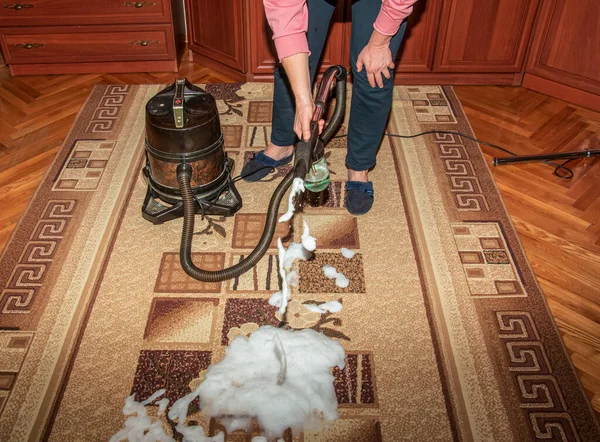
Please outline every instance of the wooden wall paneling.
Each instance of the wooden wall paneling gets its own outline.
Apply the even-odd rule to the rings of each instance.
[[[146,23],[171,23],[171,9],[170,0],[112,0],[90,1],[56,0],[26,0],[21,3],[4,0],[0,6],[0,26],[22,26],[88,24]],[[19,8],[15,5],[27,5]]]
[[[247,72],[246,59],[245,16],[245,2],[238,0],[186,0],[186,6],[188,29],[188,42],[191,50],[203,56],[223,64],[243,73]]]
[[[262,77],[271,78],[277,63],[275,47],[271,37],[272,34],[268,23],[266,19],[262,0],[248,0],[248,7],[249,53],[251,79],[259,79]]]
[[[527,65],[526,72],[534,75],[594,94],[600,95],[600,2],[596,0],[544,0],[542,6],[529,60]]]
[[[400,72],[395,74],[394,79],[394,84],[401,85],[514,85],[515,74],[511,73],[464,73],[412,72]]]
[[[433,62],[443,0],[420,0],[415,4],[413,12],[409,18],[407,30],[401,47],[396,60],[396,66],[395,70],[397,73],[406,72],[431,72],[433,68]]]
[[[331,19],[329,32],[323,52],[321,62],[321,67],[320,72],[322,73],[329,67],[333,65],[348,65],[349,61],[349,45],[348,48],[348,59],[345,58],[346,42],[350,38],[346,34],[347,26],[345,26],[346,14],[350,1],[338,1],[334,12]]]
[[[266,19],[262,0],[248,0],[249,10],[249,38],[250,80],[265,80],[272,79],[274,70],[278,62],[275,48],[272,38],[272,32]],[[326,44],[322,56],[320,73],[330,66],[340,64],[348,65],[344,52],[349,50],[346,46],[346,40],[345,12],[348,2],[339,0],[333,14]]]
[[[438,42],[433,71],[440,72],[520,72],[524,62],[524,57],[540,0],[447,0],[443,9]]]

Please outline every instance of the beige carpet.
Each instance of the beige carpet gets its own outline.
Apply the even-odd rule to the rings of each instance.
[[[326,433],[301,435],[296,441],[542,441],[599,441],[600,432],[490,174],[476,144],[455,135],[432,135],[411,140],[384,139],[372,177],[376,194],[375,208],[366,216],[354,218],[344,209],[345,138],[335,139],[329,147],[332,175],[331,198],[325,208],[309,208],[294,218],[296,238],[305,219],[318,240],[317,260],[300,263],[301,285],[293,291],[287,328],[313,328],[341,341],[347,352],[346,368],[334,370],[340,417]],[[143,158],[144,104],[160,87],[107,85],[95,88],[4,254],[0,266],[0,441],[107,441],[125,422],[121,411],[125,398],[133,392],[140,401],[163,387],[172,401],[191,391],[210,364],[220,360],[230,339],[265,324],[279,325],[267,300],[279,288],[275,247],[252,271],[233,281],[209,284],[191,280],[181,271],[178,260],[181,219],[156,227],[140,217],[146,187],[140,173]],[[268,199],[286,168],[259,184],[238,183],[245,205],[235,217],[198,222],[194,259],[200,266],[213,269],[231,265],[252,249],[260,234]],[[236,162],[236,170],[269,140],[272,86],[268,84],[211,85],[207,88],[218,100],[228,153]],[[433,129],[472,131],[451,87],[397,87],[389,131],[412,133]],[[321,316],[309,312],[302,303],[341,300],[343,311]],[[348,288],[340,289],[322,275],[322,264],[331,263],[352,280]],[[193,418],[213,435],[223,427],[198,415]],[[249,442],[252,436],[240,432],[228,435],[227,440]],[[351,261],[340,257],[341,246],[358,252]]]

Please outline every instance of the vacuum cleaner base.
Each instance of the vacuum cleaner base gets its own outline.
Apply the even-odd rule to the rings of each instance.
[[[204,215],[229,216],[233,216],[242,206],[242,199],[234,185],[230,180],[230,176],[229,171],[233,169],[233,160],[228,158],[226,167],[227,179],[222,185],[205,193],[199,192],[194,192],[194,198],[196,202],[196,213]],[[151,222],[156,225],[182,217],[184,214],[183,202],[180,196],[165,193],[160,191],[160,186],[155,183],[149,172],[149,168],[145,167],[142,172],[148,183],[147,192],[142,207],[142,215],[144,219]]]

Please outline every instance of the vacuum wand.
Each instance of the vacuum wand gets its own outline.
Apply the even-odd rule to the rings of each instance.
[[[295,151],[294,171],[293,174],[294,178],[304,179],[313,163],[321,157],[324,149],[324,145],[329,141],[334,132],[338,129],[341,124],[345,107],[346,82],[347,70],[342,66],[332,66],[326,70],[318,89],[315,100],[315,107],[310,124],[310,138],[307,140],[302,140],[296,144]],[[326,108],[327,99],[329,95],[332,84],[336,79],[336,108],[330,122],[324,129],[322,134],[319,133],[319,121],[321,120]]]
[[[501,158],[493,158],[492,162],[493,166],[497,166],[509,164],[543,161],[560,160],[564,159],[568,160],[580,158],[588,158],[598,156],[600,156],[600,150],[596,149],[597,150],[589,150],[548,154],[527,155]]]

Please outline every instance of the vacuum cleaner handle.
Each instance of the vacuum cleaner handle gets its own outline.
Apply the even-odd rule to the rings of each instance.
[[[336,78],[336,89],[335,94],[336,104],[333,115],[321,133],[320,137],[324,145],[328,143],[333,135],[338,131],[344,119],[346,104],[346,80],[348,73],[344,66],[339,65],[332,66],[326,71],[317,94],[316,101],[316,106],[321,103],[325,104],[330,87],[332,78]]]
[[[344,119],[346,104],[346,83],[347,71],[344,66],[336,65],[328,68],[325,73],[318,88],[315,100],[315,108],[310,125],[311,136],[309,140],[302,140],[296,144],[295,151],[294,176],[295,177],[304,179],[313,162],[321,158],[324,152],[324,146],[339,129]],[[335,108],[333,114],[320,135],[318,125],[325,111],[330,90],[334,80],[336,81],[336,99]]]

